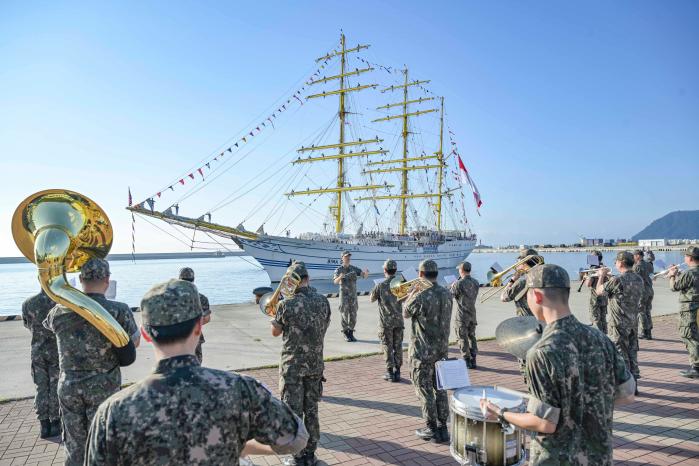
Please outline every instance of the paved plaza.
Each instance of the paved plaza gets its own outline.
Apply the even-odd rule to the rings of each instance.
[[[412,386],[406,378],[398,385],[381,380],[384,369],[382,356],[369,356],[327,363],[324,396],[320,406],[322,436],[318,455],[324,464],[362,465],[385,464],[424,465],[456,464],[447,446],[422,442],[412,432],[423,425],[417,400]],[[642,376],[640,383],[641,394],[633,404],[620,407],[615,414],[615,459],[617,465],[637,466],[646,465],[699,465],[699,380],[691,381],[678,376],[678,371],[687,367],[687,357],[684,347],[677,337],[676,316],[656,317],[655,341],[641,341],[640,361]],[[64,450],[58,442],[38,439],[38,424],[34,417],[31,399],[0,403],[0,465],[39,465],[62,464]],[[479,369],[471,372],[473,384],[498,385],[517,390],[525,390],[514,358],[502,352],[495,341],[480,342]],[[276,368],[245,372],[264,382],[276,392],[278,383]],[[280,465],[279,457],[252,458],[257,465]]]

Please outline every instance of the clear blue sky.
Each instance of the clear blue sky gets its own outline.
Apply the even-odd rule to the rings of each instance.
[[[343,28],[350,43],[372,43],[371,58],[391,66],[409,65],[413,76],[432,79],[432,88],[447,98],[450,124],[485,203],[479,218],[469,204],[471,226],[485,243],[573,242],[579,234],[605,238],[630,236],[669,211],[699,209],[699,3],[693,1],[503,2],[280,2],[7,2],[0,2],[0,200],[0,255],[18,255],[10,234],[10,217],[16,205],[29,193],[53,186],[78,190],[99,202],[110,214],[117,234],[113,253],[130,251],[130,216],[125,210],[127,185],[140,201],[231,138],[313,68],[313,59],[334,46]],[[183,250],[183,246],[142,221],[137,224],[138,252]],[[253,168],[265,168],[277,152],[292,149],[299,139],[267,146]],[[219,221],[236,225],[248,205],[232,206]],[[256,175],[255,171],[231,174],[230,186]],[[227,194],[225,184],[203,201],[212,203]],[[301,116],[308,106],[299,111],[300,133],[311,128]]]

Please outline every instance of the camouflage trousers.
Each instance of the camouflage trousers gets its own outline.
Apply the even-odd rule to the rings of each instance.
[[[316,451],[320,435],[320,430],[318,408],[318,404],[322,395],[322,375],[292,377],[288,375],[280,378],[280,389],[282,401],[288,404],[292,411],[302,419],[309,435],[308,443],[302,451],[295,455],[295,458],[300,458],[305,455],[312,455]]]
[[[391,371],[395,369],[400,369],[403,361],[403,337],[404,327],[385,327],[380,324],[378,335],[385,358],[387,371]]]
[[[649,332],[652,330],[653,326],[651,314],[653,295],[642,298],[639,308],[638,321],[639,319],[639,331],[644,332]]]
[[[203,334],[201,334],[200,337],[199,341],[195,349],[195,355],[201,365],[203,362],[203,358],[202,345],[205,341]]]
[[[422,415],[427,424],[433,427],[439,424],[446,425],[449,414],[449,410],[448,395],[446,390],[437,390],[436,381],[435,362],[412,361],[411,379],[421,404]]]
[[[455,324],[455,331],[462,356],[466,360],[473,358],[477,355],[478,352],[477,341],[475,333],[477,323],[459,323],[458,320]]]
[[[608,329],[607,322],[607,306],[600,305],[596,303],[593,305],[591,301],[589,310],[590,312],[590,320],[593,325],[603,333],[607,334]]]
[[[356,324],[357,317],[358,303],[356,297],[353,299],[348,299],[345,297],[341,297],[339,310],[341,315],[341,324],[343,332],[350,331],[354,331]]]
[[[680,337],[684,343],[689,354],[690,364],[699,368],[699,330],[697,320],[697,315],[698,309],[686,311],[680,311],[679,329]]]
[[[91,422],[98,407],[106,398],[119,391],[121,379],[118,367],[108,373],[96,374],[88,378],[82,377],[74,380],[62,373],[58,383],[58,397],[61,413],[63,432],[63,437],[66,453],[65,466],[83,465],[86,442]]]
[[[637,357],[638,349],[639,349],[637,328],[634,326],[623,326],[609,325],[609,337],[623,357],[627,368],[636,379],[640,374]]]
[[[57,355],[53,358],[40,355],[32,355],[31,368],[32,377],[36,390],[36,394],[34,402],[35,411],[39,420],[50,420],[54,421],[60,419],[57,387],[59,376],[59,368]]]

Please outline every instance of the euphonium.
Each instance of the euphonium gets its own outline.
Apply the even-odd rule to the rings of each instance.
[[[393,295],[396,296],[399,301],[403,300],[409,296],[416,289],[418,294],[432,287],[433,283],[425,278],[419,277],[406,282],[402,276],[397,276],[390,281],[390,290]]]
[[[12,224],[13,237],[22,254],[37,265],[39,282],[42,288],[52,300],[67,307],[80,315],[94,326],[118,348],[126,346],[131,340],[119,323],[100,304],[67,283],[65,273],[78,271],[91,257],[105,258],[111,248],[113,237],[112,227],[106,214],[98,205],[88,198],[78,193],[61,189],[52,189],[33,194],[20,203],[13,215]]]
[[[277,288],[274,292],[267,293],[260,298],[259,305],[262,313],[270,317],[275,317],[278,303],[282,297],[287,298],[293,295],[301,282],[301,277],[296,273],[288,270],[281,279]]]

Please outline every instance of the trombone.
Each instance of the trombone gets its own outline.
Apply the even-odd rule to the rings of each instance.
[[[492,270],[487,273],[490,285],[492,288],[481,295],[480,303],[483,303],[491,298],[500,292],[504,281],[507,281],[502,277],[504,277],[511,272],[513,272],[512,278],[516,276],[518,272],[525,272],[538,265],[544,264],[544,260],[542,256],[536,255],[529,255],[519,260],[510,266],[500,272],[494,273]]]
[[[280,281],[278,286],[275,291],[264,294],[259,301],[259,306],[262,313],[269,317],[276,317],[277,305],[282,298],[287,298],[293,295],[301,282],[301,277],[293,271],[287,271]]]

